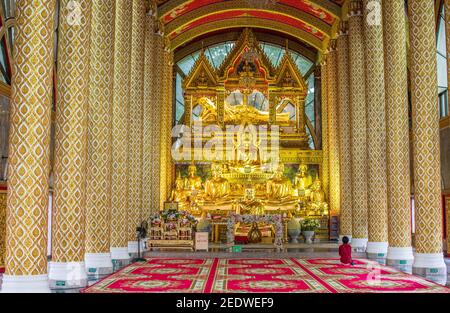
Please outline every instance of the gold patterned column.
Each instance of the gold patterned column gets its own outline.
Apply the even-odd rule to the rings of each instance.
[[[128,155],[128,227],[127,232],[129,253],[137,253],[136,229],[142,221],[141,213],[142,209],[142,150],[143,116],[144,68],[145,30],[145,14],[146,10],[144,0],[132,0],[132,26],[131,49],[131,66],[130,87],[130,107],[128,117],[128,142],[129,146]]]
[[[447,59],[447,79],[450,80],[450,63],[449,59],[450,51],[450,1],[444,1],[445,21],[446,43]],[[450,256],[450,207],[446,206],[446,222],[447,230],[446,228],[447,248],[447,256]]]
[[[337,40],[338,74],[338,125],[339,130],[340,176],[340,233],[341,237],[346,236],[352,238],[352,184],[351,175],[352,171],[351,156],[351,132],[350,117],[349,84],[349,67],[348,34],[348,22],[341,22],[339,36]]]
[[[7,193],[6,189],[4,190],[3,191],[3,186],[0,186],[0,268],[3,269],[5,265],[5,261],[6,237],[5,239],[6,233],[6,219],[7,197]]]
[[[154,18],[152,11],[148,11],[146,16],[145,29],[144,84],[143,124],[143,149],[142,184],[142,209],[141,216],[147,219],[152,212],[153,207],[152,198],[153,181],[152,168],[155,163],[159,161],[154,159],[152,153],[152,147],[154,143],[155,131],[152,119],[153,111],[157,105],[157,101],[154,100],[154,93],[155,93],[153,81],[158,78],[154,77],[153,66],[155,59],[154,55],[156,51],[155,46]]]
[[[440,156],[439,114],[438,110],[436,45],[435,28],[434,0],[408,0],[408,10],[410,21],[410,59],[412,110],[413,142],[413,160],[415,191],[414,197],[415,201],[415,220],[416,229],[415,236],[416,252],[413,267],[413,273],[426,277],[437,282],[445,284],[447,273],[442,251],[442,237],[443,233],[442,224]]]
[[[384,48],[386,109],[387,138],[387,181],[388,203],[388,239],[389,245],[387,259],[387,264],[407,272],[411,272],[413,257],[411,243],[410,181],[409,129],[407,54],[406,44],[407,40],[406,34],[405,5],[403,0],[383,1]]]
[[[364,22],[362,14],[362,0],[353,0],[350,2],[349,21],[349,56],[350,64],[349,68],[350,82],[351,132],[352,130],[352,175],[353,205],[352,217],[353,231],[352,246],[359,250],[365,250],[368,239],[367,180],[367,140],[366,117],[366,93],[364,47]]]
[[[330,49],[327,60],[327,78],[328,82],[327,86],[328,94],[328,110],[327,114],[328,126],[328,136],[329,158],[329,175],[330,179],[329,184],[329,190],[330,216],[339,216],[340,212],[340,182],[339,151],[338,120],[338,90],[337,61],[336,40],[332,40],[330,43]]]
[[[329,155],[328,132],[328,65],[327,54],[324,54],[321,69],[322,91],[322,110],[321,114],[322,134],[322,148],[323,158],[321,170],[321,178],[324,190],[327,200],[329,195]]]
[[[54,199],[52,225],[52,259],[49,272],[50,287],[83,287],[87,285],[87,279],[84,261],[85,247],[86,166],[87,162],[87,126],[89,91],[89,58],[91,6],[91,0],[78,0],[80,14],[76,23],[70,18],[73,13],[70,6],[71,0],[62,0],[60,4],[58,52],[58,78],[57,87],[58,101],[56,107],[56,134],[54,176]]]
[[[128,117],[130,106],[130,75],[131,71],[130,60],[131,33],[132,17],[130,13],[132,6],[132,0],[115,0],[115,14],[114,59],[114,89],[112,107],[112,170],[111,193],[111,252],[113,260],[124,260],[129,259],[128,250],[127,225],[128,195],[128,181],[129,177],[128,166]]]
[[[90,54],[90,75],[88,125],[88,163],[86,173],[87,194],[86,205],[86,266],[90,274],[110,273],[112,269],[110,250],[111,194],[111,106],[113,98],[114,22],[114,0],[92,1],[91,37]]]
[[[55,1],[20,0],[16,2],[17,22],[14,55],[14,67],[12,81],[10,122],[8,183],[6,245],[6,272],[3,278],[2,292],[49,292],[47,272],[47,234],[50,158],[50,131],[52,96],[52,85],[54,30]]]
[[[172,103],[173,59],[173,53],[169,48],[167,43],[163,55],[163,99],[161,111],[161,139],[160,146],[161,144],[160,180],[161,190],[160,188],[161,199],[161,208],[163,207],[163,203],[169,198],[173,180],[173,165],[171,153],[172,140],[171,135],[173,107]]]
[[[367,151],[368,201],[368,240],[367,253],[369,258],[374,259],[384,263],[387,255],[388,245],[387,196],[386,149],[386,127],[384,63],[384,53],[383,36],[382,15],[375,19],[369,18],[372,13],[371,8],[376,7],[382,8],[382,0],[364,0],[364,22],[366,73],[366,95],[367,117]]]
[[[152,77],[152,87],[154,91],[152,95],[152,100],[154,104],[152,108],[151,116],[152,132],[152,144],[151,157],[152,155],[151,182],[152,187],[151,194],[151,204],[153,213],[158,211],[162,208],[160,199],[162,198],[160,178],[161,162],[161,115],[163,99],[162,86],[163,64],[163,59],[162,55],[164,48],[163,37],[155,33],[154,36],[154,54],[155,58],[152,67],[153,76]]]

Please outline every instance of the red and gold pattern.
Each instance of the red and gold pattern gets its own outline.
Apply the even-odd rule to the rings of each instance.
[[[285,6],[290,9],[294,8],[301,11],[311,15],[311,16],[319,19],[330,25],[334,24],[335,18],[333,14],[308,0],[278,0],[277,3]],[[194,1],[185,2],[185,4],[176,7],[168,12],[164,12],[161,17],[161,20],[166,24],[170,23],[188,13],[202,8],[207,5],[215,4],[219,4],[223,5],[228,1],[220,0],[192,0]],[[248,1],[241,1],[247,3],[251,8],[251,3]],[[272,6],[275,7],[276,3]]]
[[[412,276],[384,266],[380,266],[375,262],[363,260],[355,260],[355,266],[344,266],[336,259],[194,259],[173,259],[153,258],[144,263],[135,263],[85,289],[83,293],[152,293],[156,292],[175,293],[379,293],[388,292],[411,293],[450,293],[450,289],[441,286],[418,277]]]

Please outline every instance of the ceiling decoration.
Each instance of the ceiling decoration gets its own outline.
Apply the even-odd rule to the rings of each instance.
[[[327,47],[330,37],[335,34],[341,11],[341,6],[344,0],[215,0],[170,0],[158,2],[158,17],[164,28],[164,32],[171,43],[171,47],[175,49],[202,35],[227,28],[250,27],[276,31],[298,38],[319,51],[323,51]]]

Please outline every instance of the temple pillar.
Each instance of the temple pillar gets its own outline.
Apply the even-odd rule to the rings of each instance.
[[[62,0],[59,21],[58,62],[58,81],[57,88],[59,97],[56,107],[56,134],[54,176],[54,197],[52,225],[52,261],[49,268],[49,279],[51,288],[79,288],[87,285],[87,278],[84,260],[85,252],[85,237],[86,174],[87,154],[87,126],[89,95],[89,58],[91,6],[91,1],[87,0],[79,1],[81,16],[78,24],[71,24],[69,17],[71,13],[67,8],[70,0]]]
[[[132,0],[132,26],[131,49],[131,63],[130,90],[130,106],[128,116],[128,143],[129,147],[128,158],[128,216],[127,221],[128,253],[138,254],[138,242],[136,239],[136,229],[143,220],[142,211],[142,167],[143,163],[142,154],[143,115],[144,71],[145,27],[145,19],[146,9],[144,0]]]
[[[337,61],[336,40],[332,40],[330,44],[330,49],[327,60],[327,76],[328,82],[327,86],[328,94],[328,110],[327,114],[328,126],[329,168],[329,193],[330,215],[331,217],[340,215],[340,179],[339,152],[338,119],[338,70]]]
[[[90,73],[88,131],[88,161],[86,172],[86,248],[85,260],[88,275],[95,276],[109,274],[112,270],[110,248],[111,196],[111,105],[113,101],[114,39],[114,0],[104,0],[92,2],[92,7],[90,57]]]
[[[23,0],[16,3],[16,28],[11,98],[8,183],[6,230],[6,271],[3,277],[2,293],[50,292],[47,273],[47,233],[49,190],[50,156],[50,132],[52,97],[52,77],[54,62],[54,21],[56,0],[45,1]]]
[[[345,237],[352,238],[352,185],[351,174],[352,170],[351,157],[351,128],[350,123],[349,78],[348,25],[347,22],[341,22],[339,34],[337,41],[338,87],[338,116],[339,142],[340,186],[340,238]]]
[[[115,5],[114,44],[113,48],[114,54],[113,58],[114,62],[114,89],[112,105],[112,161],[111,173],[112,177],[111,184],[111,241],[110,248],[112,261],[119,267],[125,265],[129,262],[127,229],[128,191],[128,181],[129,177],[128,166],[128,153],[129,149],[128,134],[129,129],[128,124],[128,116],[130,108],[130,82],[129,84],[131,70],[130,59],[131,34],[132,16],[129,11],[132,6],[132,0],[116,0]]]
[[[382,6],[382,2],[391,0],[364,0],[364,22],[366,73],[366,95],[367,117],[367,151],[368,205],[368,237],[367,254],[369,259],[376,260],[385,265],[388,248],[387,190],[386,137],[386,121],[384,54],[382,16],[379,16],[380,20],[370,20],[371,11],[370,6],[378,6],[381,10]]]
[[[415,242],[416,251],[414,256],[413,273],[445,285],[447,277],[447,271],[443,256],[442,246],[443,230],[442,225],[440,153],[439,114],[438,110],[436,45],[434,4],[434,0],[409,0],[408,9],[410,20],[410,55],[411,61],[410,65],[411,79],[412,112],[413,148],[413,161],[415,190],[414,194],[415,204],[415,219],[416,223]]]
[[[387,259],[387,264],[403,271],[411,273],[412,269],[413,256],[411,244],[411,220],[410,197],[410,168],[409,145],[408,81],[407,64],[405,6],[403,0],[393,0],[391,1],[383,1],[382,6],[383,10],[385,83],[387,138],[387,184],[388,206],[388,239],[389,245]]]
[[[352,188],[353,192],[352,229],[353,233],[352,244],[353,248],[361,251],[365,251],[368,240],[368,212],[367,208],[368,202],[367,179],[367,148],[366,107],[366,92],[364,46],[364,21],[362,11],[362,0],[353,0],[350,2],[349,15],[349,63],[350,93],[352,153]]]
[[[154,37],[154,42],[153,53],[156,57],[152,65],[152,82],[153,90],[152,99],[153,103],[152,108],[151,122],[152,132],[152,148],[151,152],[152,160],[152,166],[150,174],[152,182],[151,201],[152,211],[157,212],[162,208],[161,203],[161,194],[160,171],[162,165],[161,162],[161,113],[163,105],[162,106],[163,101],[162,82],[163,59],[161,56],[164,50],[163,37],[155,32]]]
[[[154,85],[153,81],[158,78],[154,76],[153,67],[156,58],[154,53],[155,49],[155,34],[154,30],[155,22],[154,12],[151,8],[147,13],[145,25],[145,42],[144,73],[144,93],[143,116],[143,131],[142,138],[143,142],[142,197],[142,209],[141,216],[146,219],[150,216],[154,208],[153,206],[152,199],[153,180],[152,169],[156,160],[154,158],[152,154],[152,147],[154,143],[155,131],[153,128],[155,127],[152,122],[153,111],[158,105],[157,101],[154,101],[153,93],[158,92],[153,89]]]
[[[450,61],[448,57],[450,54],[450,1],[444,1],[445,21],[446,42],[447,60],[447,79],[450,80]],[[446,252],[448,257],[450,257],[450,206],[446,204],[445,209],[446,207],[446,226],[447,250]],[[450,272],[450,267],[449,270]]]
[[[327,53],[323,57],[321,68],[322,82],[322,104],[321,102],[322,110],[322,122],[321,126],[322,130],[322,163],[320,171],[321,171],[321,177],[324,192],[328,201],[329,193],[329,155],[328,132],[328,122],[327,118],[328,114],[328,69],[327,71],[328,66]]]
[[[174,170],[171,153],[172,141],[172,136],[171,132],[172,128],[173,112],[173,105],[172,101],[173,97],[172,93],[173,79],[173,51],[170,50],[170,43],[165,43],[165,47],[162,56],[163,60],[162,69],[163,77],[162,75],[163,93],[163,99],[161,111],[161,137],[160,145],[161,149],[160,165],[161,163],[160,176],[161,209],[163,208],[163,204],[169,198],[174,179]]]

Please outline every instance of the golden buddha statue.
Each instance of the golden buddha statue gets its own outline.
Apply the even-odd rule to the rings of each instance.
[[[296,175],[294,182],[294,187],[296,192],[299,197],[308,197],[310,193],[310,189],[309,189],[312,183],[312,179],[311,178],[308,174],[308,166],[304,164],[301,164]]]
[[[266,187],[266,193],[269,203],[283,204],[284,203],[293,202],[292,195],[292,185],[291,181],[287,178],[283,176],[284,172],[284,165],[280,164],[277,168],[272,178],[267,182]]]
[[[231,189],[228,180],[220,176],[222,167],[220,164],[214,163],[211,168],[212,172],[212,178],[206,181],[205,186],[205,199],[209,201],[214,201],[214,202],[226,200],[230,193]]]
[[[322,189],[322,184],[320,180],[316,179],[312,186],[311,190],[310,199],[310,211],[316,215],[320,215],[323,216],[328,215],[328,205],[325,200],[325,194]]]
[[[197,176],[197,170],[196,165],[192,163],[188,168],[188,177],[186,178],[186,182],[187,188],[190,192],[191,196],[196,194],[200,191],[202,190],[202,182],[201,178]]]
[[[244,194],[244,198],[238,204],[239,212],[237,213],[241,214],[260,215],[264,215],[265,213],[265,206],[260,200],[256,199],[256,193],[254,188],[248,187],[245,190]]]
[[[189,204],[188,197],[185,190],[185,179],[182,178],[180,172],[178,172],[177,177],[175,183],[175,188],[172,190],[170,200],[172,202],[177,202],[178,204],[178,209],[181,210],[185,210],[189,208]]]

